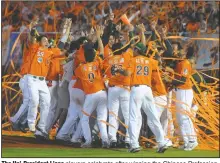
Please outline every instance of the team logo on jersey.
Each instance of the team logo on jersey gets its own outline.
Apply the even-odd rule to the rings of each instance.
[[[38,51],[37,54],[37,56],[42,57],[44,56],[44,52],[40,51]]]
[[[183,74],[186,75],[188,74],[188,70],[186,69],[184,69]]]
[[[97,70],[97,68],[94,64],[93,69],[93,70]]]
[[[39,62],[37,63],[42,63],[43,62],[43,58],[42,57],[38,57],[37,61]]]

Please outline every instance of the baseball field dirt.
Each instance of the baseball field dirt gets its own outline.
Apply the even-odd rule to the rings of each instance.
[[[142,157],[140,158],[149,157],[219,157],[219,151],[196,150],[192,151],[185,151],[177,149],[171,148],[162,154],[155,153],[155,149],[144,149],[138,153],[130,153],[125,149],[113,149],[91,148],[79,148],[66,144],[67,145],[60,144],[55,141],[49,140],[51,141],[37,141],[34,137],[12,136],[2,136],[2,157],[6,158],[11,157],[17,158],[18,157],[45,157],[49,158],[68,157],[125,157]]]

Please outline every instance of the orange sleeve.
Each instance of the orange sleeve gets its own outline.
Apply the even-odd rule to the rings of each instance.
[[[84,74],[82,70],[82,66],[84,65],[79,65],[75,70],[74,72],[75,76],[81,79],[85,77],[84,76],[83,74]]]
[[[97,60],[97,61],[101,70],[105,69],[104,68],[103,63],[103,61],[98,55]]]
[[[54,48],[52,49],[53,57],[54,57],[58,58],[61,54],[61,50],[58,48]]]
[[[152,62],[151,66],[152,64],[152,70],[157,70],[158,68],[158,61],[153,59],[151,59],[151,64]]]

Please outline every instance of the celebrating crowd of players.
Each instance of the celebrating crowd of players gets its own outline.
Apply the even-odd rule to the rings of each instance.
[[[89,120],[95,110],[97,112],[96,117],[103,148],[117,148],[117,133],[124,134],[126,146],[130,152],[137,152],[141,150],[139,139],[142,122],[141,108],[147,116],[147,123],[154,135],[157,143],[157,152],[162,153],[172,145],[172,141],[166,136],[170,135],[169,131],[172,131],[171,136],[173,136],[173,123],[167,123],[172,121],[172,114],[170,110],[172,103],[172,97],[175,92],[176,100],[175,109],[176,117],[179,128],[178,134],[182,139],[184,143],[181,149],[188,150],[192,150],[198,145],[196,133],[191,116],[194,111],[198,109],[196,105],[193,105],[193,85],[190,78],[193,74],[196,80],[201,82],[199,75],[194,72],[195,60],[192,55],[189,55],[188,44],[183,47],[177,42],[172,42],[166,38],[167,31],[166,26],[157,26],[156,20],[151,23],[152,36],[146,40],[144,24],[140,24],[135,26],[131,24],[125,25],[118,23],[117,25],[113,23],[114,14],[110,14],[108,19],[104,25],[99,25],[92,27],[88,27],[87,31],[82,32],[82,37],[76,40],[72,40],[73,36],[71,35],[70,30],[72,24],[71,19],[65,19],[61,37],[57,45],[52,39],[42,35],[39,35],[34,27],[38,21],[33,21],[29,26],[29,35],[26,41],[23,57],[23,63],[21,67],[21,78],[19,84],[23,94],[23,102],[18,111],[10,120],[14,128],[19,128],[22,132],[27,132],[25,128],[27,123],[28,131],[32,131],[37,139],[49,139],[49,133],[55,123],[59,122],[59,128],[56,135],[56,140],[61,140],[73,143],[81,143],[81,148],[87,148],[92,147],[92,138]],[[117,130],[122,123],[126,129],[125,134]],[[38,107],[39,106],[40,120],[37,119]],[[169,57],[176,58],[176,60],[164,60]],[[122,117],[119,117],[119,109],[122,113]],[[82,143],[82,136],[85,139]]]

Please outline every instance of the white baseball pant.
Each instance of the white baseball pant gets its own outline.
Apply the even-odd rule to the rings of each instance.
[[[176,106],[176,111],[177,121],[179,125],[181,135],[182,135],[185,145],[187,145],[189,141],[197,141],[197,138],[193,123],[192,122],[191,118],[186,114],[190,114],[191,112],[190,108],[191,109],[193,98],[193,91],[192,89],[184,90],[180,89],[176,89],[176,101],[177,99]],[[178,102],[179,101],[181,102]]]
[[[64,109],[68,109],[70,101],[70,97],[68,89],[69,87],[69,82],[65,80],[64,82],[63,80],[63,84],[58,87],[58,109],[62,108]]]
[[[22,92],[23,98],[23,102],[16,114],[12,117],[10,117],[10,121],[11,121],[16,124],[21,123],[21,124],[25,124],[27,121],[28,104],[29,102],[29,94],[28,90],[26,86],[27,84],[27,79],[25,74],[23,78],[20,78],[19,85],[20,88]]]
[[[164,126],[165,135],[173,137],[175,129],[174,130],[174,126],[173,122],[172,113],[170,109],[171,109],[172,103],[172,89],[169,93],[168,91],[167,100],[167,106],[168,106],[167,110],[167,114],[168,122],[167,126]]]
[[[162,127],[164,131],[164,133],[166,133],[165,131],[165,127],[167,127],[168,123],[167,111],[166,106],[167,108],[167,99],[166,95],[161,95],[163,96],[158,96],[154,97],[156,109],[158,113],[158,117],[161,123]]]
[[[56,137],[57,139],[68,140],[71,138],[71,135],[74,128],[75,123],[77,123],[77,119],[81,117],[81,110],[84,103],[85,97],[85,95],[83,91],[77,88],[72,88],[76,81],[77,80],[71,80],[68,87],[70,96],[70,102],[69,106],[66,120],[62,127],[59,131]],[[78,125],[76,131],[81,133],[81,125]]]
[[[115,127],[113,127],[109,126],[108,134],[111,142],[117,142],[117,138],[116,137],[118,129],[118,119],[117,121],[119,109],[120,107],[124,118],[125,124],[127,127],[129,124],[129,105],[130,93],[127,89],[116,86],[113,87],[109,87],[108,90],[108,101],[109,119],[109,123]],[[128,131],[128,127],[126,130],[126,135],[125,142],[130,142],[129,134]]]
[[[133,86],[131,89],[129,107],[130,105],[129,129],[130,141],[130,145],[132,148],[136,148],[140,147],[138,140],[139,136],[139,135],[136,134],[141,131],[136,132],[139,128],[138,127],[138,118],[141,107],[142,108],[147,116],[147,122],[152,131],[156,137],[156,141],[157,141],[159,147],[164,145],[167,143],[164,138],[164,133],[158,117],[158,112],[156,111],[155,104],[151,88],[145,85],[140,85],[137,87]]]
[[[97,112],[97,116],[98,124],[101,135],[102,142],[108,142],[108,138],[107,131],[106,123],[101,122],[103,121],[107,121],[107,92],[102,90],[95,93],[86,95],[85,100],[85,102],[83,106],[83,113],[82,117],[80,121],[81,121],[82,128],[84,137],[85,137],[86,143],[91,143],[92,141],[91,132],[89,124],[89,119],[91,114],[95,109]]]
[[[27,82],[30,99],[27,119],[28,121],[28,125],[31,129],[35,128],[35,124],[37,113],[38,103],[40,107],[40,120],[38,124],[38,128],[43,132],[47,133],[46,130],[46,123],[48,115],[50,104],[50,93],[45,80],[40,80],[39,77],[33,78],[35,77],[29,74],[27,76]],[[37,135],[37,130],[36,133]]]
[[[49,111],[47,119],[46,128],[47,133],[49,133],[50,130],[53,126],[55,122],[54,118],[58,103],[58,81],[52,81],[52,86],[48,87],[50,92],[51,98]]]

